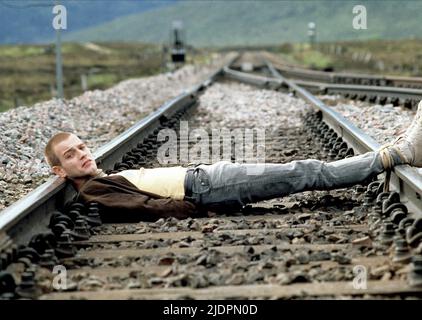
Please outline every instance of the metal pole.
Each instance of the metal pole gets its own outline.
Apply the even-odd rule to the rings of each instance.
[[[56,77],[57,97],[59,99],[63,99],[64,95],[63,94],[63,78],[62,65],[61,44],[61,32],[59,27],[56,31],[56,48],[55,46],[56,52]],[[55,4],[60,4],[58,0]]]
[[[308,25],[308,33],[310,45],[312,47],[314,46],[316,39],[316,24],[313,22],[309,22]]]

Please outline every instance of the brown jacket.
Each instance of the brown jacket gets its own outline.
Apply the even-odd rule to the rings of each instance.
[[[173,217],[180,219],[191,217],[197,217],[205,215],[192,203],[187,201],[168,199],[170,198],[161,198],[155,194],[151,194],[141,191],[123,177],[115,175],[104,177],[94,178],[85,183],[79,191],[78,198],[85,202],[97,202],[102,206],[101,217],[106,221],[112,221],[116,222],[121,221],[129,222],[138,221],[154,221],[160,218]]]

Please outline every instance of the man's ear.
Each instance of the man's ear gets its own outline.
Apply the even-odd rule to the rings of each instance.
[[[60,166],[54,166],[53,165],[52,170],[54,173],[55,174],[62,178],[66,178],[67,176],[67,175],[64,169]]]

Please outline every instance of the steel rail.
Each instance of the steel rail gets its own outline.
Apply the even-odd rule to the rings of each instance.
[[[285,65],[274,62],[273,67],[283,76],[303,87],[310,89],[313,93],[316,90],[323,91],[327,93],[349,93],[366,94],[370,92],[374,95],[385,97],[398,97],[406,103],[410,101],[416,102],[422,98],[422,78],[412,77],[375,75],[352,73],[341,73],[313,70]]]
[[[358,153],[364,153],[370,151],[375,151],[379,149],[381,145],[338,113],[327,106],[320,100],[307,91],[296,84],[292,81],[286,79],[277,71],[269,61],[265,61],[274,79],[266,77],[253,75],[233,70],[229,68],[224,69],[225,75],[236,80],[252,84],[256,83],[262,86],[269,86],[269,84],[279,84],[272,89],[287,88],[294,94],[299,96],[310,103],[314,107],[322,112],[324,121]],[[391,187],[399,192],[403,203],[405,203],[409,210],[419,216],[422,215],[422,177],[416,169],[406,165],[395,167],[392,174]]]
[[[48,231],[47,228],[52,211],[56,210],[65,202],[72,199],[76,194],[76,190],[68,183],[64,179],[52,176],[49,180],[7,208],[0,212],[0,235],[6,235],[13,240],[15,244],[24,244],[28,243],[32,236],[36,234]],[[206,79],[199,84],[181,94],[175,98],[165,103],[158,109],[145,118],[142,119],[113,140],[97,150],[93,155],[100,169],[110,169],[114,164],[126,152],[137,145],[140,140],[147,135],[158,126],[160,118],[164,116],[168,118],[179,110],[191,106],[197,102],[198,96],[218,78],[223,75],[223,67],[215,71]],[[239,55],[231,56],[225,66],[229,66],[239,59]]]
[[[354,94],[368,96],[388,98],[395,98],[399,100],[393,102],[395,105],[400,103],[417,105],[417,102],[422,99],[422,90],[409,88],[376,85],[346,84],[336,84],[336,80],[329,73],[325,72],[323,77],[330,78],[328,82],[299,80],[298,79],[290,80],[298,85],[309,89],[313,92],[321,92],[327,94]],[[273,81],[269,81],[267,77],[249,73],[248,76],[243,72],[231,69],[229,70],[225,70],[227,76],[233,79],[242,78],[243,82],[265,88],[277,88],[277,83]],[[310,70],[306,70],[307,75],[319,74],[324,72]],[[298,75],[305,74],[305,73],[299,73]],[[277,71],[279,69],[273,68]],[[354,75],[353,76],[358,77],[358,75]],[[371,77],[376,78],[376,76]]]
[[[330,273],[342,266],[345,276],[357,263],[373,270],[391,262],[386,250],[383,256],[362,257],[361,245],[367,241],[368,225],[362,221],[339,220],[340,224],[333,225],[330,217],[322,218],[319,230],[333,230],[309,237],[315,226],[310,226],[304,221],[314,216],[309,214],[292,222],[291,216],[297,212],[287,212],[283,209],[279,215],[262,216],[255,210],[255,216],[237,217],[222,217],[213,221],[208,217],[195,219],[195,226],[190,223],[164,225],[160,223],[128,224],[123,229],[121,224],[108,224],[96,231],[88,240],[71,242],[78,251],[70,256],[64,256],[53,262],[69,267],[68,278],[73,283],[72,292],[58,292],[51,286],[47,289],[44,284],[36,283],[33,288],[42,287],[45,294],[41,296],[27,291],[19,284],[15,292],[20,297],[31,293],[31,299],[121,299],[138,298],[147,299],[184,298],[188,297],[205,298],[212,296],[217,299],[267,297],[282,296],[286,298],[297,297],[307,291],[307,297],[373,294],[381,295],[402,294],[407,295],[420,293],[420,288],[412,287],[402,279],[394,279],[372,282],[366,291],[351,288],[351,282],[341,276],[334,279],[318,279],[320,273]],[[288,271],[289,277],[316,267],[317,275],[308,277],[318,283],[304,284],[290,282],[283,285],[271,285],[278,282],[273,272],[281,272],[277,265],[278,257],[285,254],[284,250],[295,256],[296,252],[311,251],[325,253],[305,260],[292,261]],[[154,125],[149,126],[145,119],[139,129],[133,127],[95,153],[96,160],[104,167],[111,167],[115,153],[120,154],[121,150],[132,146],[132,137],[154,129]],[[216,77],[225,76],[231,78],[241,77],[245,82],[274,89],[291,89],[283,79],[261,77],[233,72],[227,66]],[[203,83],[181,95],[180,105],[192,103],[205,88]],[[167,118],[180,109],[174,100],[167,102],[174,107],[163,110],[164,106],[157,111],[169,112],[162,114]],[[189,278],[189,274],[198,272],[202,266],[208,269],[206,275],[211,278]],[[245,276],[238,278],[233,266],[240,266],[245,272]],[[44,254],[39,264],[51,270],[52,262],[46,263]],[[143,280],[132,284],[133,277],[141,272]],[[87,275],[95,277],[94,285],[86,283]],[[339,252],[347,253],[347,259],[340,259]],[[306,241],[289,241],[293,236]],[[237,252],[242,259],[230,259]],[[219,264],[220,259],[228,259],[226,264]],[[257,260],[270,263],[257,265]],[[234,276],[225,279],[227,272]],[[28,278],[28,274],[22,274],[22,279]],[[267,273],[263,268],[273,268]],[[35,272],[34,278],[42,279]],[[176,288],[166,289],[167,284]],[[267,223],[252,223],[257,220]],[[302,230],[301,236],[295,231]],[[279,145],[278,141],[269,145]],[[212,234],[208,234],[212,224],[212,228]],[[241,226],[238,220],[244,220]],[[162,120],[161,116],[154,120]],[[115,161],[121,161],[118,156]],[[239,297],[238,292],[243,292]]]
[[[327,106],[320,100],[312,95],[306,90],[300,87],[294,83],[283,78],[279,72],[274,68],[270,62],[266,62],[268,67],[273,76],[283,81],[296,93],[321,111],[324,119],[330,127],[340,135],[344,140],[350,144],[361,153],[371,151],[375,151],[380,149],[381,145],[377,143],[374,139],[366,134],[360,129],[355,126],[338,113]],[[392,186],[400,193],[402,200],[407,200],[406,203],[410,210],[419,215],[422,215],[422,175],[414,168],[407,165],[395,167],[392,174],[393,178],[391,182]]]
[[[246,254],[262,254],[266,261],[266,256],[271,250],[270,268],[275,267],[278,255],[284,255],[283,250],[294,251],[330,252],[331,260],[320,256],[298,264],[294,263],[289,268],[289,274],[298,271],[306,273],[309,269],[315,267],[324,273],[340,267],[350,270],[356,263],[372,270],[389,263],[390,259],[386,250],[383,256],[361,257],[362,236],[368,234],[367,223],[331,225],[331,219],[327,219],[330,225],[321,225],[319,230],[333,230],[323,236],[339,232],[336,237],[328,238],[321,243],[321,237],[305,238],[308,229],[310,233],[314,226],[293,223],[290,216],[295,213],[282,210],[283,214],[266,216],[260,215],[241,217],[223,217],[214,222],[209,218],[195,218],[196,225],[174,225],[176,229],[162,228],[155,229],[159,224],[128,224],[122,229],[122,224],[108,225],[86,241],[72,241],[72,246],[85,247],[74,255],[53,261],[70,268],[67,279],[75,282],[74,292],[55,292],[54,286],[46,289],[45,284],[36,283],[35,289],[42,285],[45,294],[41,296],[24,290],[24,286],[18,285],[15,292],[15,296],[26,298],[25,294],[31,294],[30,299],[119,299],[139,298],[146,299],[184,298],[188,297],[225,299],[230,298],[278,297],[291,298],[300,296],[307,291],[307,297],[373,294],[382,295],[420,293],[420,288],[411,287],[408,283],[402,280],[393,279],[368,283],[368,290],[353,289],[347,279],[334,282],[326,278],[320,282],[307,284],[291,283],[284,285],[271,285],[277,279],[263,280],[269,284],[260,284],[262,278],[242,279],[238,284],[230,279],[224,280],[225,271],[235,275],[233,267],[236,260],[229,260],[233,253]],[[162,117],[171,118],[173,114],[195,103],[199,95],[218,78],[225,76],[232,79],[242,78],[244,82],[273,89],[289,89],[293,91],[283,79],[262,77],[234,72],[228,67],[221,69],[210,78],[165,104],[147,118],[140,121],[118,137],[94,153],[96,160],[102,168],[111,168],[115,161],[119,162],[121,154],[137,145],[139,137],[156,129]],[[185,275],[197,271],[198,264],[195,255],[203,259],[204,247],[211,253],[216,253],[229,262],[225,265],[216,264],[204,265],[211,274],[224,276],[217,282],[205,280],[206,289],[186,282]],[[274,237],[273,233],[282,234],[293,229],[302,231],[304,242],[291,243],[283,237]],[[164,276],[163,285],[173,277],[183,276],[183,281],[171,283],[176,288],[157,288],[153,283],[156,279]],[[152,283],[152,288],[144,288],[142,284],[124,283],[140,272],[146,276],[145,280]],[[92,275],[105,285],[84,286],[86,275]],[[232,241],[237,238],[218,236],[227,234],[241,236],[236,239],[248,239],[247,243]],[[345,260],[337,259],[337,252],[345,252],[352,256]],[[209,224],[219,226],[213,230],[213,235],[207,235],[203,227],[209,228]],[[259,220],[267,222],[272,219],[277,219],[279,223],[261,224],[248,223]],[[232,224],[241,219],[249,221],[238,228]],[[119,261],[116,265],[105,263],[101,263],[103,258]],[[246,264],[247,271],[254,268],[256,259],[251,257],[252,264]],[[176,255],[170,269],[168,264],[168,255]],[[266,276],[262,268],[258,268],[259,276]],[[31,271],[21,275],[22,283]],[[38,282],[41,274],[35,272],[34,276]],[[47,261],[40,261],[39,264],[51,270],[50,266],[42,265]],[[187,255],[191,256],[186,260],[176,258]],[[142,241],[154,241],[143,247]],[[164,246],[154,244],[164,239]],[[270,243],[263,236],[271,236]],[[105,243],[119,243],[112,247]],[[344,233],[348,233],[349,237],[340,237]],[[180,288],[187,284],[193,288]],[[139,264],[131,263],[134,257]],[[128,264],[118,264],[127,259]],[[2,244],[2,239],[0,235],[0,249]],[[341,220],[344,224],[350,220]],[[169,278],[169,269],[173,274]],[[140,228],[145,229],[139,233]]]
[[[365,81],[369,84],[381,85],[385,85],[387,82],[385,76],[378,76],[366,74],[340,73],[315,70],[313,70],[302,68],[278,65],[274,68],[282,75],[289,78],[294,78],[314,80],[323,82],[328,83],[344,83],[348,80],[346,83],[360,83]]]
[[[223,68],[224,76],[230,79],[236,80],[253,85],[264,88],[268,88],[277,89],[283,85],[283,81],[278,79],[270,78],[263,76],[246,73],[234,70],[228,67]]]
[[[404,102],[407,99],[411,100],[418,101],[422,99],[422,90],[420,89],[405,88],[399,87],[377,86],[358,85],[338,84],[331,84],[319,82],[314,82],[299,80],[290,80],[300,87],[304,87],[317,90],[326,94],[339,94],[346,93],[369,94],[374,96],[393,97],[401,98]]]
[[[307,69],[303,68],[281,65],[277,64],[276,69],[284,76],[288,78],[308,79],[308,80],[328,83],[343,84],[356,84],[365,85],[388,86],[399,87],[403,86],[408,87],[422,88],[422,77],[391,76],[389,75],[377,75],[342,72],[331,72]]]

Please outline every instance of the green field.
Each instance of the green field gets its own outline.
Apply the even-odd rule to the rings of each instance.
[[[82,87],[82,78],[86,79],[88,90],[105,89],[125,79],[151,75],[165,71],[165,62],[168,61],[168,56],[163,54],[162,46],[137,43],[107,43],[85,44],[65,43],[62,48],[63,60],[64,88],[65,99],[79,95],[83,92]],[[0,111],[4,111],[17,106],[26,105],[31,105],[37,102],[51,99],[55,94],[55,54],[54,47],[45,45],[2,45],[0,49]],[[200,55],[195,55],[195,59],[200,59]],[[192,60],[192,55],[187,56]]]

